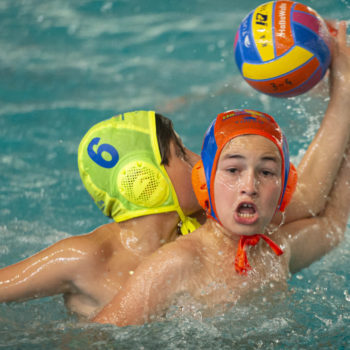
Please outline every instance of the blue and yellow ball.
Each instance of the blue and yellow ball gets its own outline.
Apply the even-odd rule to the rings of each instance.
[[[331,36],[325,21],[311,8],[297,2],[281,0],[265,3],[249,13],[241,23],[235,38],[234,49],[236,62],[243,77],[252,87],[263,93],[277,97],[289,97],[301,94],[309,90],[321,80],[328,69],[331,59],[330,42]]]

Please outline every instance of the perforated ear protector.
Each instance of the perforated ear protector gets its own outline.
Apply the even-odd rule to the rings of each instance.
[[[235,110],[219,114],[209,127],[204,138],[201,155],[201,160],[193,167],[192,174],[192,183],[195,194],[199,203],[207,212],[207,214],[217,220],[217,215],[213,198],[213,185],[217,164],[221,151],[228,141],[237,136],[244,135],[254,134],[266,137],[276,145],[280,152],[282,160],[282,189],[277,210],[283,212],[289,203],[295,190],[297,182],[297,172],[294,166],[290,163],[289,158],[288,144],[283,133],[273,118],[267,114],[251,110]]]
[[[142,206],[148,208],[152,208],[159,207],[164,204],[169,196],[170,192],[169,186],[167,180],[158,168],[153,165],[151,160],[147,160],[146,156],[143,160],[136,160],[132,157],[125,156],[124,164],[120,166],[120,170],[116,172],[117,177],[114,181],[117,185],[120,194],[128,201],[138,206]]]

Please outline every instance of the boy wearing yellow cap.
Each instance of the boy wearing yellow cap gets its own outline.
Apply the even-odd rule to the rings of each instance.
[[[162,130],[161,123],[166,123],[166,119],[152,111],[136,111],[119,115],[99,123],[90,129],[81,141],[78,152],[78,166],[83,183],[97,205],[105,215],[111,217],[117,222],[122,222],[134,218],[152,214],[158,214],[168,212],[177,212],[181,221],[180,229],[183,234],[187,234],[200,226],[195,220],[185,215],[178,201],[177,196],[162,160],[157,139],[157,122],[158,130]],[[196,158],[194,154],[186,156],[186,151],[174,133],[168,137],[177,143],[178,152],[183,152],[183,158]]]
[[[94,125],[86,134],[81,141],[78,152],[78,165],[83,183],[99,208],[115,221],[98,228],[91,233],[62,240],[29,258],[0,270],[0,302],[42,297],[64,293],[67,308],[83,317],[89,317],[106,304],[122,287],[141,261],[165,243],[172,241],[182,232],[184,234],[194,230],[200,224],[189,215],[201,210],[192,189],[191,178],[191,169],[199,157],[184,147],[174,131],[170,120],[152,111],[137,111],[119,115]],[[176,176],[179,180],[174,190],[172,182]]]

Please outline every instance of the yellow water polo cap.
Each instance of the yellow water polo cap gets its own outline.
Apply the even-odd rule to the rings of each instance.
[[[94,125],[81,140],[78,151],[78,165],[81,178],[84,185],[96,204],[106,216],[113,218],[116,222],[120,222],[145,215],[175,211],[179,214],[181,221],[181,233],[186,234],[195,230],[200,225],[195,219],[185,216],[178,202],[177,196],[166,170],[162,164],[157,137],[155,111],[135,111],[118,115]]]

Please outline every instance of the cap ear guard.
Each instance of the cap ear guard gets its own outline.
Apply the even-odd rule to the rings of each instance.
[[[117,184],[118,191],[129,202],[138,206],[149,208],[153,208],[161,206],[166,202],[169,196],[169,186],[166,179],[159,169],[152,164],[152,161],[147,159],[145,156],[143,160],[135,160],[135,157],[125,156],[123,167],[117,172],[117,178],[113,180],[113,185]]]
[[[282,202],[281,203],[279,209],[279,211],[284,212],[286,208],[289,204],[295,191],[297,185],[297,181],[298,177],[296,168],[295,167],[292,163],[290,163],[290,167],[288,175],[288,178],[285,191]]]
[[[207,211],[210,210],[209,201],[208,189],[207,187],[205,173],[203,164],[202,160],[199,160],[195,165],[192,170],[192,184],[194,192],[198,201],[198,202],[203,209]]]

